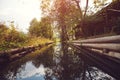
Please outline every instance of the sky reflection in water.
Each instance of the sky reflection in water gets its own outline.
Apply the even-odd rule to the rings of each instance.
[[[25,70],[22,70],[19,74],[18,72],[17,77],[18,75],[17,80],[22,80],[20,79],[25,80],[44,80],[45,73],[44,66],[41,64],[39,68],[37,68],[31,63],[33,62],[28,62],[25,66]]]

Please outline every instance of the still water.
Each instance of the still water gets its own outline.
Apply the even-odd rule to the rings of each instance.
[[[11,63],[6,66],[0,70],[0,80],[115,80],[114,78],[109,75],[98,68],[89,64],[88,61],[82,60],[82,58],[77,54],[75,50],[70,47],[64,44],[63,46],[61,43],[57,43],[53,46],[48,46],[46,50],[38,51],[35,52],[27,55],[22,58]]]

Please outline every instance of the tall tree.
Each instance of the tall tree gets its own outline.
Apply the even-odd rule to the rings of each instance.
[[[30,24],[29,31],[30,35],[33,36],[39,37],[43,37],[47,38],[52,39],[53,34],[52,27],[50,20],[51,19],[47,16],[45,17],[44,17],[40,20],[42,21],[38,21],[35,19],[33,19]]]
[[[26,42],[27,36],[27,35],[22,32],[19,31],[15,28],[14,23],[11,23],[11,25],[9,27],[4,24],[0,24],[0,37],[1,35],[0,42],[0,50],[6,48],[4,49],[9,48],[20,47],[23,43],[24,45],[25,40]]]
[[[86,12],[83,12],[80,4],[81,2],[81,0],[73,0],[76,2],[78,9],[79,7],[80,16],[81,20],[80,21],[80,25],[78,26],[78,30],[79,34],[77,35],[81,35],[82,33],[82,36],[86,36],[86,34],[84,26],[84,20],[86,16],[86,14],[88,7],[89,0],[86,0],[86,6],[84,11]]]
[[[42,36],[42,32],[41,29],[40,24],[35,17],[30,23],[29,32],[30,35],[33,36],[39,37],[37,36]]]
[[[74,1],[70,0],[54,0],[54,5],[52,10],[51,11],[52,16],[54,16],[54,20],[57,21],[58,24],[61,30],[61,38],[63,41],[67,40],[69,35],[71,35],[71,33],[74,33],[73,28],[78,22],[80,20],[80,16],[79,18],[80,14],[79,11]]]

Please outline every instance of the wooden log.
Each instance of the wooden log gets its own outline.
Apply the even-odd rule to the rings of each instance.
[[[114,36],[104,37],[91,39],[81,40],[75,40],[70,42],[75,43],[120,43],[120,35],[116,35],[118,36]]]
[[[27,47],[17,48],[8,50],[2,51],[1,50],[0,55],[3,54],[7,53],[10,54],[14,54],[19,53],[25,51],[29,49],[35,49],[35,46],[25,46]]]
[[[118,52],[120,53],[120,44],[113,43],[109,44],[111,43],[99,43],[101,44],[96,43],[92,44],[94,43],[80,43],[82,44],[78,43],[72,43],[75,45],[83,47],[91,48],[100,49],[104,50],[104,49],[113,51]]]
[[[33,46],[27,46],[20,48],[13,49],[9,50],[3,51],[0,52],[0,64],[5,62],[8,61],[12,61],[18,59],[23,56],[29,53],[32,53],[30,52],[37,50],[35,49],[39,49],[43,46],[41,45],[35,46],[31,45]],[[49,44],[51,44],[50,42]],[[48,45],[48,44],[47,43],[47,45]],[[6,59],[6,57],[7,57],[7,58]]]

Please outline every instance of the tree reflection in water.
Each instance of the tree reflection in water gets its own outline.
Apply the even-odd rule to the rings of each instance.
[[[82,56],[78,55],[78,54],[75,50],[67,46],[69,45],[65,44],[62,44],[58,43],[54,48],[53,59],[53,67],[51,67],[51,69],[48,65],[49,68],[47,69],[46,70],[46,74],[45,79],[48,80],[101,80],[99,79],[104,80],[109,80],[113,79],[113,78],[106,74],[102,72],[98,69],[94,67],[92,67],[92,65],[88,63],[86,63],[88,62],[81,59],[83,58],[79,58]]]
[[[14,63],[7,65],[10,66],[6,68],[2,70],[1,70],[0,74],[2,74],[2,76],[0,76],[0,79],[7,80],[29,80],[34,79],[34,80],[38,78],[41,80],[114,80],[113,78],[106,74],[101,71],[95,67],[90,63],[89,62],[91,61],[87,61],[87,59],[83,56],[78,53],[74,49],[70,47],[66,44],[57,43],[56,45],[51,47],[45,51],[41,53],[31,57],[32,58],[26,58],[28,57],[19,60]],[[40,70],[40,67],[42,64],[44,73],[45,74],[41,75],[43,78],[40,77],[34,78],[38,73],[33,74],[33,76],[29,77],[28,77],[25,79],[21,78],[22,72],[26,71],[27,70],[26,67],[29,63],[31,65],[27,67],[35,67],[31,69]],[[41,71],[37,71],[39,72]],[[28,72],[27,74],[29,74]]]

